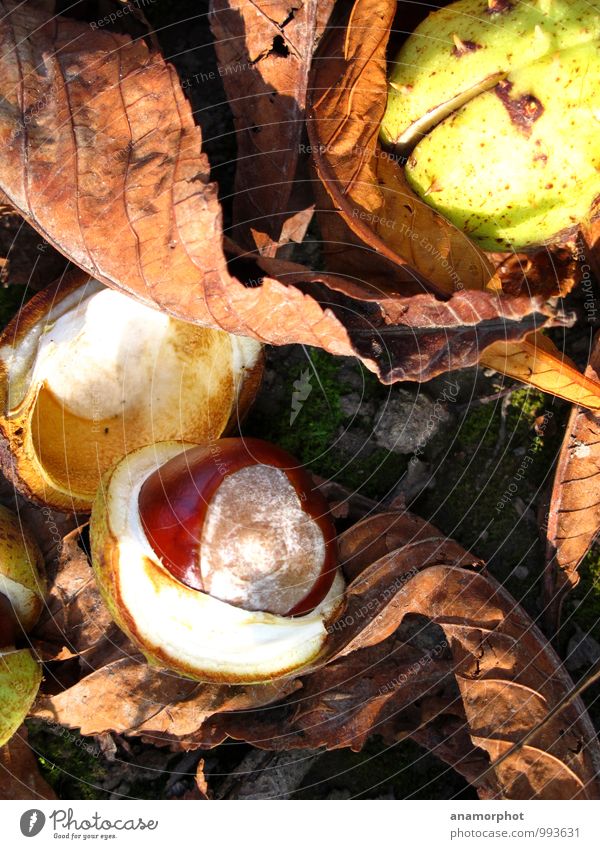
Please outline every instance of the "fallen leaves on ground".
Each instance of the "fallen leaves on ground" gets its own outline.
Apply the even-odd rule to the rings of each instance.
[[[444,370],[475,364],[481,349],[500,339],[515,341],[535,329],[552,323],[553,310],[540,299],[498,296],[494,293],[457,291],[447,303],[423,292],[414,299],[396,292],[382,291],[365,279],[338,278],[301,269],[293,278],[284,266],[273,264],[267,273],[254,258],[233,249],[228,263],[224,252],[220,206],[206,156],[201,153],[201,136],[172,67],[143,42],[58,16],[48,23],[41,9],[5,0],[0,35],[9,48],[0,62],[0,91],[5,99],[0,128],[5,153],[0,171],[0,184],[16,208],[51,243],[92,276],[179,317],[278,344],[293,342],[321,347],[334,354],[356,355],[386,382],[402,379],[426,380]],[[279,5],[265,25],[269,38],[294,24],[304,40],[296,61],[284,56],[295,93],[304,90],[308,41],[323,28],[325,12],[310,4],[296,10],[293,21],[282,27]],[[222,7],[215,15],[215,26],[240,24],[237,8]],[[264,32],[251,27],[247,38],[265,39]]]
[[[597,798],[600,794],[594,771],[600,750],[582,702],[577,701],[538,732],[522,751],[515,752],[495,771],[482,776],[489,763],[524,735],[571,688],[571,681],[547,642],[518,604],[487,574],[478,560],[427,523],[410,514],[388,513],[364,519],[340,537],[340,553],[349,582],[345,608],[328,630],[330,635],[320,656],[298,676],[267,685],[233,686],[200,684],[148,666],[128,643],[120,648],[121,654],[89,672],[82,666],[80,680],[60,691],[39,696],[34,712],[35,717],[81,729],[84,734],[115,732],[140,736],[146,741],[186,750],[214,746],[231,737],[267,750],[348,746],[358,751],[373,733],[391,743],[408,736],[429,747],[475,785],[483,798]],[[75,620],[79,614],[76,596],[66,597],[66,605],[76,605]],[[66,565],[60,582],[65,583],[72,566]]]
[[[265,748],[292,748],[349,745],[359,749],[365,741],[367,727],[391,743],[408,735],[429,746],[475,784],[483,798],[598,798],[600,791],[596,776],[600,752],[593,727],[580,700],[544,726],[522,750],[517,750],[495,770],[482,777],[482,766],[507,751],[573,686],[549,644],[522,609],[491,576],[468,565],[471,558],[464,552],[458,557],[439,556],[432,539],[407,540],[404,545],[368,566],[350,586],[348,606],[339,622],[353,623],[362,610],[360,632],[333,662],[303,681],[303,689],[286,700],[279,709],[217,719],[227,734]],[[393,643],[393,633],[407,616],[421,613],[442,629],[443,641],[411,658],[404,643]],[[407,728],[406,707],[418,714]],[[390,586],[395,587],[384,603],[381,596]],[[449,674],[458,689],[448,686]],[[422,733],[432,724],[434,733]],[[376,539],[384,532],[377,526]],[[384,669],[393,659],[393,669]],[[363,526],[360,545],[365,543]]]
[[[545,619],[551,634],[558,629],[562,602],[567,592],[579,583],[578,568],[600,529],[600,414],[574,406],[567,425],[556,469],[548,514],[546,558],[547,562],[542,600]],[[600,369],[600,337],[596,336],[585,377],[598,381]]]
[[[334,4],[333,0],[300,0],[294,4],[261,0],[251,3],[240,0],[214,0],[211,4],[211,21],[220,73],[235,120],[237,144],[237,160],[234,193],[234,234],[241,243],[273,255],[278,247],[290,237],[294,222],[300,227],[292,239],[301,241],[313,209],[304,210],[295,197],[303,185],[295,180],[303,151],[304,118],[309,70],[314,49],[323,32]]]

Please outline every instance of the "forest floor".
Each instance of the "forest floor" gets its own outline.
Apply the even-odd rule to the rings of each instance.
[[[242,432],[279,443],[319,476],[332,479],[386,507],[405,505],[486,561],[490,570],[535,619],[539,617],[540,584],[544,562],[543,527],[548,493],[569,410],[566,403],[477,368],[441,376],[428,383],[384,386],[357,362],[299,346],[267,349],[267,368],[262,389]],[[209,785],[217,794],[235,796],[267,794],[260,782],[261,773],[276,768],[281,775],[279,796],[288,789],[293,798],[475,798],[475,791],[457,774],[408,739],[388,748],[374,736],[362,751],[310,752],[288,757],[259,754],[246,745],[231,743],[209,751],[183,755],[118,737],[89,740],[89,751],[78,736],[31,722],[29,734],[45,775],[61,798],[180,798],[192,785],[197,763],[203,757]],[[228,217],[234,176],[235,137],[212,46],[205,2],[152,3],[145,7],[167,58],[175,64],[204,135],[204,142]],[[0,319],[3,325],[32,294],[60,271],[65,261],[13,215],[1,216],[0,239],[5,266],[0,272],[9,286],[0,290]],[[600,549],[594,548],[583,563],[580,584],[565,603],[557,649],[576,681],[600,655]],[[596,325],[586,320],[580,296],[574,293],[567,307],[581,313],[580,332],[555,332],[555,341],[583,368]],[[294,258],[319,262],[319,234],[314,225]],[[600,687],[594,687],[585,696],[596,726],[600,728]]]

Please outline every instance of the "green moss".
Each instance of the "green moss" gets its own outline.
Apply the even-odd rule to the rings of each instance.
[[[495,403],[482,404],[476,403],[471,406],[462,420],[458,429],[457,437],[464,446],[495,447],[500,433],[502,400],[498,399]],[[520,437],[528,434],[537,417],[543,414],[546,408],[547,398],[543,393],[528,387],[512,391],[510,398],[510,403],[506,412],[506,421],[505,430],[509,435],[518,432]],[[541,439],[538,444],[543,445]]]
[[[60,798],[73,799],[107,799],[109,794],[98,786],[107,773],[105,763],[93,738],[85,738],[77,732],[54,724],[35,721],[28,721],[29,743],[38,757],[41,772]]]
[[[384,496],[393,488],[407,467],[407,459],[381,448],[374,448],[370,441],[372,423],[361,420],[360,412],[355,423],[342,409],[341,399],[353,390],[343,376],[342,367],[344,361],[317,349],[307,349],[310,363],[301,358],[289,368],[285,376],[283,386],[279,388],[277,405],[267,413],[261,410],[263,406],[259,403],[244,426],[245,435],[263,438],[278,444],[319,475],[332,478],[350,488],[367,496],[378,498]],[[356,371],[362,383],[362,405],[380,402],[390,392],[370,373],[356,362]],[[359,433],[365,434],[364,445],[357,446],[349,441],[354,423],[359,426]],[[276,395],[268,387],[270,405]],[[295,401],[297,405],[295,418],[291,419]]]
[[[479,447],[484,446],[491,447],[495,444],[498,434],[499,423],[494,406],[490,405],[475,405],[462,420],[456,436],[465,447],[475,446]]]
[[[287,378],[290,400],[298,390],[295,384],[303,382],[303,376],[307,375],[312,390],[304,402],[299,399],[301,407],[293,423],[286,427],[285,419],[281,424],[285,425],[280,430],[280,445],[303,461],[310,459],[317,464],[322,457],[326,456],[344,417],[341,409],[340,398],[347,387],[339,381],[337,365],[333,357],[315,349],[311,349],[309,355],[313,368],[305,364],[299,365],[290,371]],[[316,385],[315,372],[321,385]]]
[[[523,418],[530,424],[543,412],[548,398],[539,390],[523,386],[522,388],[512,391],[510,398],[509,420],[517,418],[518,421]]]
[[[28,720],[29,743],[37,756],[41,772],[61,799],[109,799],[112,794],[122,792],[127,798],[144,799],[164,798],[166,781],[170,778],[169,765],[176,754],[162,753],[152,766],[144,766],[134,752],[130,763],[125,764],[121,759],[107,761],[93,737],[82,736],[79,732],[51,722],[47,723],[35,720]],[[107,783],[123,790],[109,791],[103,788]]]
[[[422,496],[417,505],[418,512],[488,562],[490,569],[533,614],[537,614],[537,586],[541,550],[536,514],[542,495],[550,479],[561,438],[562,422],[567,412],[538,390],[518,387],[512,394],[502,424],[502,398],[486,405],[476,404],[468,408],[456,424],[453,436],[435,471],[435,486]],[[546,424],[535,430],[534,423],[547,413]],[[499,387],[490,384],[490,394]]]

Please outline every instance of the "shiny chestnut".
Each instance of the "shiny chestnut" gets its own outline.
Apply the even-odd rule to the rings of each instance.
[[[246,610],[267,612],[284,616],[301,616],[317,607],[329,593],[336,574],[337,559],[334,526],[329,516],[327,502],[313,485],[309,475],[292,456],[278,447],[261,440],[228,438],[189,448],[155,470],[141,485],[138,500],[140,520],[147,538],[164,568],[185,585]]]

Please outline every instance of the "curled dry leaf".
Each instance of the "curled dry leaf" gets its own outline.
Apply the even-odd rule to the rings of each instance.
[[[300,0],[292,5],[286,2],[262,0],[250,3],[240,0],[214,0],[211,4],[211,22],[221,76],[235,120],[238,158],[236,169],[234,207],[235,235],[241,243],[253,246],[253,240],[262,251],[273,253],[281,242],[298,236],[307,227],[312,210],[304,210],[293,203],[293,197],[299,186],[294,183],[301,154],[308,78],[313,51],[324,30],[334,1]],[[287,212],[296,213],[288,221]],[[295,224],[301,229],[293,234]],[[248,237],[253,230],[254,240]]]
[[[257,269],[294,285],[312,296],[343,324],[354,354],[386,383],[402,380],[426,381],[443,372],[476,364],[483,350],[497,341],[521,340],[537,328],[567,323],[569,319],[562,314],[553,314],[552,309],[539,298],[522,295],[510,297],[490,291],[459,291],[446,300],[439,300],[430,293],[390,295],[371,285],[337,275],[310,272],[298,265],[277,259],[261,258],[256,265]]]
[[[501,338],[514,340],[547,322],[551,311],[530,299],[502,299],[492,293],[459,292],[446,306],[427,294],[414,304],[397,297],[380,298],[373,286],[337,281],[305,270],[292,281],[285,269],[274,266],[269,273],[238,253],[228,267],[223,251],[220,208],[206,157],[200,152],[201,137],[172,68],[143,43],[57,16],[49,23],[36,7],[4,1],[0,35],[7,48],[0,62],[0,89],[5,101],[0,123],[4,153],[0,183],[13,204],[53,244],[93,277],[179,317],[278,344],[294,342],[322,347],[334,354],[357,355],[385,380],[426,379],[444,369],[473,364],[477,348]],[[310,14],[305,23],[321,20]],[[387,326],[397,322],[397,332]]]
[[[547,561],[542,596],[544,615],[550,633],[554,633],[558,627],[562,602],[566,593],[579,583],[578,567],[600,529],[600,413],[574,407],[569,418],[557,465],[548,513],[546,557]],[[600,369],[600,336],[596,336],[586,373],[587,378],[598,380]]]
[[[78,534],[74,533],[63,539],[58,551],[58,566],[47,596],[45,608],[31,635],[32,644],[38,655],[44,661],[64,660],[87,654],[102,640],[115,638],[117,631],[97,589],[87,555],[78,543]]]
[[[303,689],[286,700],[281,707],[240,717],[223,715],[214,719],[224,733],[266,749],[348,745],[360,748],[369,732],[381,733],[390,743],[408,734],[429,747],[467,777],[485,798],[598,798],[600,790],[597,780],[600,752],[593,727],[580,700],[542,728],[526,746],[503,762],[495,773],[480,778],[483,768],[521,738],[572,686],[557,657],[521,607],[489,576],[472,568],[468,554],[439,556],[431,538],[419,539],[419,533],[408,526],[405,544],[370,565],[350,584],[348,606],[338,622],[355,631],[355,636],[329,665],[302,680]],[[405,617],[418,613],[441,627],[444,639],[431,649],[410,655],[405,643],[395,644],[392,636]],[[392,530],[385,521],[374,528],[374,541]],[[365,520],[357,541],[364,545],[370,520]],[[394,544],[399,544],[400,524],[394,530]],[[449,685],[448,677],[454,677],[455,688]]]
[[[203,758],[199,760],[196,770],[194,788],[183,798],[190,799],[209,800],[212,796],[204,770],[205,766]]]
[[[388,262],[391,286],[402,290],[402,285],[416,282],[449,294],[461,288],[484,288],[493,275],[493,267],[484,253],[475,247],[466,236],[420,200],[410,188],[396,159],[381,148],[378,137],[387,97],[386,50],[397,3],[393,0],[356,0],[345,25],[332,28],[326,36],[313,64],[308,120],[309,133],[317,174],[329,198],[329,206],[337,210],[350,232]],[[325,239],[329,241],[328,224],[334,222],[333,240],[337,240],[339,223],[327,212],[321,218]]]
[[[42,777],[39,770],[36,758],[27,741],[27,730],[25,725],[22,725],[8,743],[0,748],[0,800],[8,800],[43,799],[52,800],[57,798],[53,790]]]
[[[439,301],[428,294],[420,294],[405,298],[399,297],[380,302],[384,313],[383,321],[375,314],[368,320],[359,315],[349,315],[346,320],[349,335],[360,358],[366,363],[370,360],[377,362],[380,381],[387,383],[403,380],[426,381],[441,373],[477,364],[481,359],[483,351],[496,343],[503,344],[507,336],[515,340],[512,344],[518,347],[527,335],[545,324],[562,324],[564,319],[561,315],[548,322],[543,316],[545,309],[538,300],[539,312],[535,312],[535,299],[498,296],[494,301],[490,292],[460,291],[447,301]],[[600,384],[596,389],[600,395]]]
[[[570,359],[557,348],[552,341],[541,333],[536,333],[523,340],[515,342],[498,341],[488,347],[480,357],[481,364],[536,387],[544,391],[594,411],[600,410],[600,384],[596,373],[588,370],[585,375],[580,373]]]
[[[599,798],[600,790],[594,776],[600,762],[600,748],[582,703],[578,700],[541,728],[522,750],[511,754],[496,771],[483,775],[490,762],[523,737],[571,688],[571,681],[551,649],[524,611],[484,570],[477,559],[422,520],[408,514],[390,513],[364,519],[340,537],[340,550],[349,585],[345,609],[329,628],[329,636],[321,656],[298,677],[258,686],[226,686],[199,684],[150,667],[121,648],[121,658],[111,660],[63,691],[40,696],[33,715],[83,730],[87,734],[116,731],[182,749],[210,747],[230,737],[267,749],[360,747],[375,732],[391,743],[410,735],[444,759],[475,785],[483,798]]]

